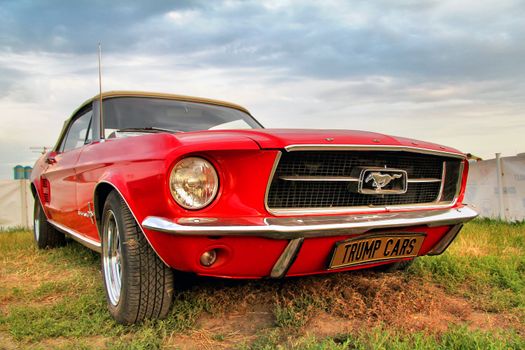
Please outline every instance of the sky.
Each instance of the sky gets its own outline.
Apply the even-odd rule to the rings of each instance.
[[[103,90],[142,90],[183,94],[227,100],[245,106],[266,128],[320,128],[366,130],[419,139],[450,146],[487,158],[493,158],[496,151],[510,157],[525,150],[525,2],[514,0],[436,1],[430,0],[322,1],[105,1],[0,0],[0,179],[11,178],[14,165],[32,165],[38,156],[29,147],[54,146],[63,122],[82,102],[98,93],[97,44],[102,41]]]

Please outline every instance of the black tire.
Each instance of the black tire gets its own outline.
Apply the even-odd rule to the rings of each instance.
[[[397,271],[404,271],[408,269],[413,263],[415,259],[410,259],[412,260],[405,260],[393,263],[377,266],[373,268],[375,271],[387,273],[391,273]]]
[[[34,203],[34,212],[33,231],[35,243],[38,249],[42,249],[59,247],[65,245],[66,241],[65,235],[52,226],[48,221],[41,204],[38,198],[35,198]]]
[[[171,305],[173,296],[173,271],[162,262],[150,246],[126,204],[117,192],[113,191],[108,196],[104,205],[101,230],[102,234],[102,271],[108,308],[114,319],[121,324],[131,324],[148,319],[156,319],[166,317]],[[120,280],[120,288],[115,284],[116,280]],[[117,247],[115,252],[112,246]]]

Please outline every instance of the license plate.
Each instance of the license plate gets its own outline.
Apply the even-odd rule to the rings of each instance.
[[[384,261],[394,259],[413,257],[417,256],[426,235],[421,233],[413,234],[392,233],[394,234],[377,234],[354,238],[336,243],[333,255],[329,265],[329,269],[333,269],[374,262]]]

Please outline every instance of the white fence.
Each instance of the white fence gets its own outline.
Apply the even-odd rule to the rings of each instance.
[[[29,180],[0,180],[0,228],[3,229],[11,227],[32,227],[33,215],[33,208],[34,204],[33,199],[29,185]]]
[[[521,156],[508,157],[476,162],[471,162],[465,202],[474,205],[479,212],[481,217],[498,218],[508,221],[520,221],[525,220],[525,155]],[[31,227],[33,220],[33,200],[28,180],[0,180],[0,229],[11,227]]]
[[[495,218],[499,218],[506,221],[520,221],[525,220],[525,154],[519,156],[499,158],[471,163],[465,200],[466,203],[473,204],[480,213],[480,217]]]

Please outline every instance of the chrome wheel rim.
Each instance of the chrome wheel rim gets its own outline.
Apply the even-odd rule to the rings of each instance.
[[[103,263],[105,283],[110,303],[115,306],[118,304],[121,292],[121,247],[118,227],[114,213],[110,210],[108,210],[104,223],[104,236]]]
[[[38,238],[40,238],[40,208],[37,207],[36,211],[35,216],[33,219],[33,231],[35,234],[35,239],[38,243]]]

